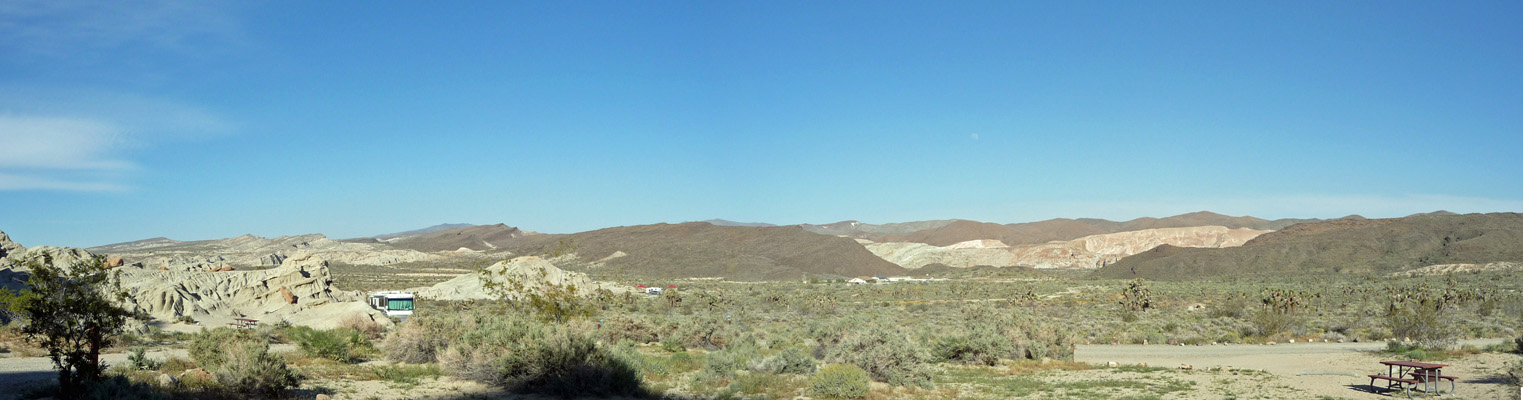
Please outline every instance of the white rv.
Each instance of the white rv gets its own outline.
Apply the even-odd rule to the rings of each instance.
[[[375,309],[382,311],[389,317],[398,317],[403,320],[413,314],[414,304],[414,294],[398,291],[383,291],[370,293],[369,300],[370,306]]]

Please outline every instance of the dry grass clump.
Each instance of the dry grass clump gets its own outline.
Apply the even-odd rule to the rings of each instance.
[[[368,314],[355,312],[348,314],[340,319],[338,326],[348,328],[361,333],[371,339],[378,339],[383,336],[385,329],[381,324],[373,320]]]

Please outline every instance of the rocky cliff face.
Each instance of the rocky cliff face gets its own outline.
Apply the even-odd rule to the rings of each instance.
[[[979,265],[1002,266],[1023,266],[1035,268],[1064,268],[1095,269],[1125,257],[1166,244],[1181,247],[1198,247],[1217,248],[1238,246],[1268,231],[1244,228],[1230,229],[1220,226],[1153,229],[1087,236],[1072,240],[1010,247],[997,240],[984,239],[962,242],[943,247],[916,243],[873,243],[864,245],[872,252],[887,260],[908,268],[917,268],[934,262],[954,267],[970,267]]]
[[[25,248],[22,246],[12,241],[7,234],[0,230],[0,267],[4,266],[14,257],[18,257],[25,252]]]

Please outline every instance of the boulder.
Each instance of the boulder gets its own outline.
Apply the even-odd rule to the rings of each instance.
[[[165,374],[161,374],[157,377],[157,381],[159,386],[169,388],[177,387],[180,380],[166,373]]]
[[[284,299],[285,298],[287,302],[291,304],[295,304],[297,300],[295,296],[291,293],[287,287],[283,286],[279,290]]]
[[[121,257],[112,257],[108,258],[104,266],[106,268],[113,268],[120,267],[125,265],[125,260]]]

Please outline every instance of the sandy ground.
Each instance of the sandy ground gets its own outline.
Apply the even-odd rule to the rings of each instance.
[[[1197,371],[1214,367],[1261,370],[1279,378],[1275,384],[1287,386],[1308,398],[1389,399],[1389,395],[1369,393],[1369,374],[1384,373],[1387,368],[1378,362],[1393,359],[1378,352],[1385,347],[1384,343],[1300,343],[1298,344],[1189,346],[1144,345],[1081,345],[1076,349],[1075,361],[1097,363],[1115,362],[1125,365],[1146,363],[1150,366],[1175,368],[1187,363]],[[1440,397],[1454,399],[1519,399],[1517,389],[1507,384],[1500,378],[1508,365],[1523,358],[1512,354],[1476,354],[1438,362],[1451,365],[1443,370],[1445,374],[1460,377],[1455,395]],[[1480,346],[1497,343],[1504,339],[1469,340],[1461,343]],[[1184,398],[1222,398],[1226,396],[1187,396]]]
[[[1167,346],[1163,345],[1080,345],[1076,350],[1075,361],[1100,364],[1115,362],[1124,365],[1146,364],[1157,367],[1175,368],[1188,363],[1194,369],[1168,375],[1172,378],[1196,382],[1195,391],[1172,393],[1164,398],[1196,399],[1391,399],[1391,395],[1370,393],[1368,374],[1385,372],[1385,368],[1377,362],[1391,358],[1377,353],[1385,347],[1383,343],[1301,343],[1272,345]],[[303,389],[331,393],[337,398],[494,398],[502,394],[481,384],[444,378],[411,385],[380,381],[317,381],[304,384]],[[1457,392],[1445,399],[1521,399],[1518,389],[1507,384],[1502,378],[1508,365],[1523,359],[1517,355],[1488,353],[1465,356],[1443,361],[1446,375],[1460,376]],[[56,378],[51,361],[44,357],[0,358],[0,399],[11,398],[29,385]],[[1099,369],[1061,373],[1048,378],[1059,380],[1120,379],[1152,379],[1142,375]],[[148,352],[152,358],[187,357],[184,349],[164,349]],[[103,354],[103,360],[108,364],[126,363],[126,354]],[[1464,341],[1477,346],[1497,343],[1503,339]],[[273,345],[272,352],[294,351],[292,345]],[[1259,370],[1265,373],[1233,374],[1232,370]]]
[[[57,378],[57,374],[50,359],[46,357],[17,357],[13,358],[0,358],[0,399],[10,399],[26,388],[39,383]],[[165,360],[172,357],[189,358],[186,349],[161,349],[147,352],[149,358],[157,360]],[[127,353],[111,353],[101,355],[101,361],[108,366],[127,363]],[[271,346],[271,352],[283,352],[295,350],[295,346],[287,344],[276,344]]]

